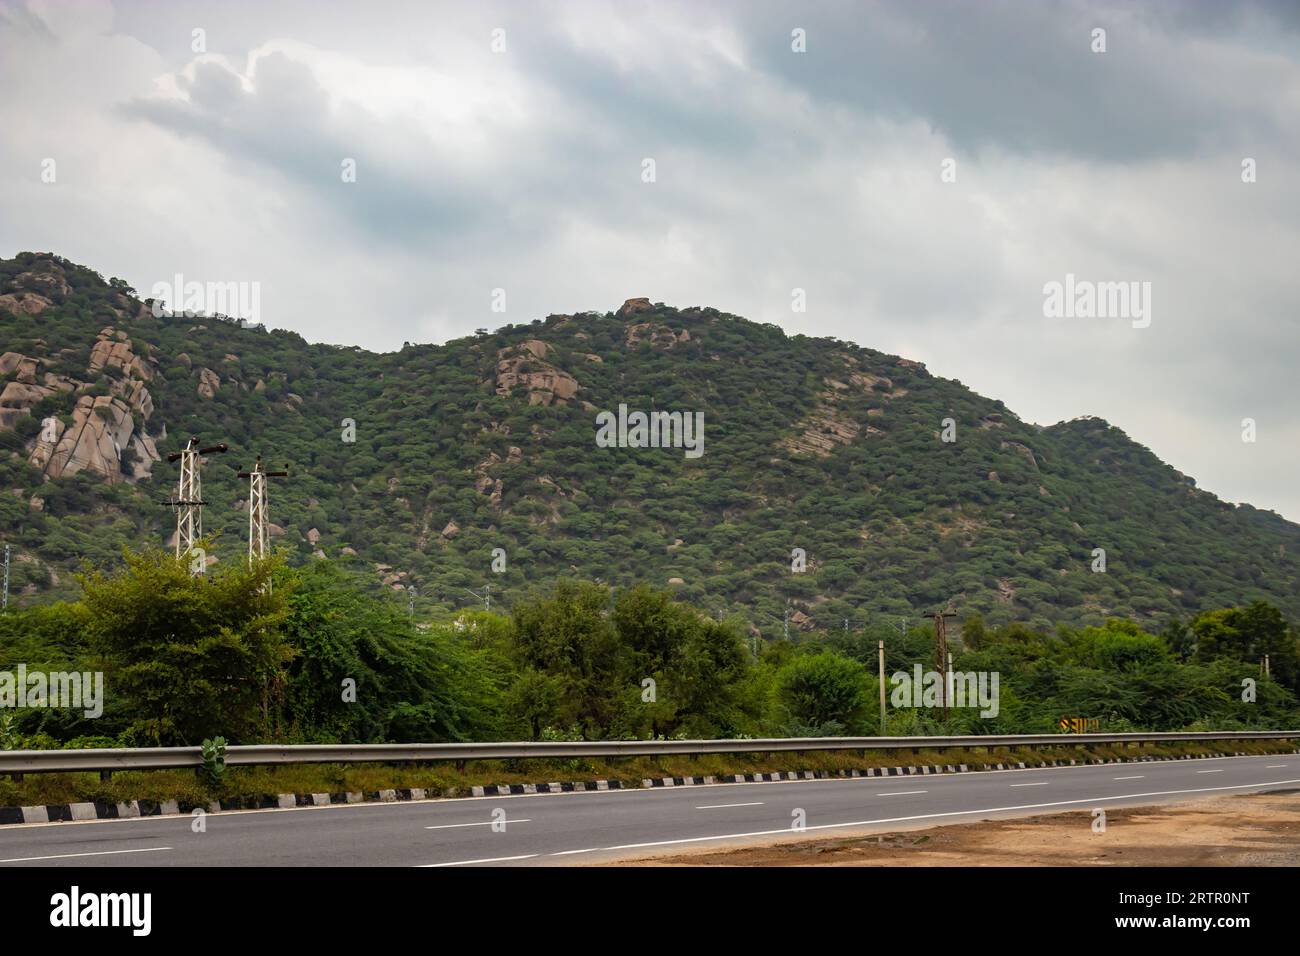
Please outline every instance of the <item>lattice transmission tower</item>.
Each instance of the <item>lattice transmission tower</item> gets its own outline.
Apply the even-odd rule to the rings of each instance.
[[[202,498],[200,470],[203,456],[229,451],[225,442],[200,449],[198,436],[192,436],[182,451],[169,453],[168,462],[180,461],[181,471],[176,497],[168,504],[176,510],[176,558],[191,554],[202,537],[202,510],[205,503]],[[203,574],[206,570],[206,562],[201,562],[194,567],[194,573]]]
[[[250,568],[258,561],[265,559],[269,552],[269,517],[267,491],[267,478],[288,478],[288,471],[267,472],[259,455],[252,471],[240,471],[237,477],[249,479],[249,545],[248,556]]]

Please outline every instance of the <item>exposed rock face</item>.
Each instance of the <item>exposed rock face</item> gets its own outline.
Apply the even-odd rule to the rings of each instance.
[[[645,342],[655,348],[660,348],[666,350],[673,348],[679,341],[679,337],[672,329],[665,325],[647,322],[632,325],[628,327],[625,333],[625,347],[634,348]]]
[[[0,376],[6,376],[17,371],[17,381],[28,384],[34,384],[36,380],[36,372],[41,360],[14,352],[6,352],[0,358]]]
[[[644,297],[632,298],[625,301],[616,314],[616,318],[620,319],[624,319],[643,312],[652,311],[653,307],[648,298]]]
[[[575,396],[580,386],[570,374],[553,366],[544,360],[549,350],[545,343],[535,340],[528,340],[519,346],[500,350],[495,371],[496,393],[502,395],[507,395],[516,387],[521,385],[527,388],[529,404],[549,406],[553,403],[564,405]]]
[[[63,303],[73,293],[66,280],[64,268],[51,255],[37,257],[32,270],[17,275],[9,284],[10,291],[0,297],[0,307],[16,314],[37,315],[53,305]]]
[[[489,470],[502,461],[501,457],[494,452],[489,452],[488,457],[479,462],[475,467],[474,472],[476,477],[475,484],[476,491],[481,494],[490,493],[489,501],[493,508],[500,508],[503,490],[503,481],[489,474]]]
[[[452,539],[458,535],[460,531],[459,525],[454,520],[448,522],[441,533],[441,537],[448,540]]]
[[[320,541],[321,535],[318,529],[313,527],[308,531],[306,536],[309,543],[314,546]]]
[[[857,390],[888,400],[902,393],[894,388],[892,380],[884,376],[862,371],[853,371],[847,376],[848,382],[828,378],[824,380],[829,389],[818,393],[818,404],[808,416],[795,425],[801,431],[781,441],[781,446],[796,454],[808,454],[827,458],[837,446],[849,444],[861,434],[871,437],[883,435],[884,431],[871,425],[863,426],[840,407],[844,397]],[[867,410],[868,417],[881,417],[885,412],[880,407]]]
[[[94,378],[110,366],[120,373],[110,384],[110,395],[96,397],[82,394],[73,410],[71,428],[55,418],[52,435],[43,429],[30,443],[28,461],[49,479],[85,471],[98,474],[111,484],[147,478],[159,456],[152,438],[135,430],[134,412],[147,422],[155,408],[146,384],[154,375],[151,365],[135,355],[125,333],[108,327],[101,331],[93,348],[88,370]],[[8,352],[0,356],[0,375],[14,374],[16,380],[7,383],[0,395],[0,428],[11,429],[43,399],[59,392],[76,392],[88,388],[87,384],[53,372],[40,373],[40,366],[59,361]],[[61,273],[50,276],[32,274],[27,283],[56,298],[68,295]],[[129,466],[123,471],[123,454],[130,449]]]
[[[51,301],[42,296],[30,293],[0,294],[0,307],[16,314],[24,313],[33,315],[37,315],[52,305]]]
[[[74,424],[65,430],[47,459],[43,442],[38,442],[32,458],[39,456],[46,460],[44,470],[48,477],[57,478],[87,470],[103,475],[111,485],[124,481],[120,461],[122,451],[130,445],[134,431],[134,423],[129,406],[117,398],[109,396],[82,396],[73,411]]]
[[[129,341],[116,341],[112,338],[114,329],[108,328],[101,332],[91,354],[89,362],[89,371],[93,373],[98,372],[107,367],[116,367],[128,378],[134,377],[132,373],[145,381],[150,381],[153,377],[153,371],[149,364],[135,355]]]
[[[210,369],[205,367],[200,370],[200,380],[197,391],[200,396],[210,399],[214,397],[220,386],[220,380],[218,375]]]

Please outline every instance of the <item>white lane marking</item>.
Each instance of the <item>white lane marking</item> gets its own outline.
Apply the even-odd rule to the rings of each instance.
[[[1144,775],[1137,775],[1133,776],[1114,777],[1113,780],[1125,780],[1140,779],[1144,779]]]
[[[923,794],[928,793],[928,790],[917,790],[913,791],[902,791],[882,792],[875,794],[879,796],[910,795],[917,794]]]
[[[1264,769],[1275,769],[1284,768],[1288,765],[1267,765]]]
[[[1015,784],[1010,785],[1011,788],[1033,786],[1048,785],[1048,781],[1044,781],[1040,782],[1036,782]]]
[[[812,831],[864,826],[997,812],[1004,812],[1160,796],[1190,793],[1216,792],[1300,783],[1300,778],[1290,780],[1264,781],[1251,784],[1140,793],[1049,802],[1045,803],[914,815],[900,817],[807,826],[800,831],[793,831],[788,827],[778,829],[621,845],[605,848],[609,850],[629,850],[690,843],[737,839]]]
[[[476,797],[428,797],[422,800],[333,804],[220,811],[222,817],[306,812],[387,810],[432,804],[443,805],[494,800],[532,799],[547,797],[562,797],[628,795],[664,795],[684,792],[687,788],[630,788],[623,789],[595,790],[576,790],[558,793],[516,794]],[[165,823],[169,821],[186,819],[182,814],[104,819],[55,821],[42,823],[12,824],[14,828],[32,829],[53,827],[68,830],[81,826]],[[862,785],[881,782],[884,778],[858,777],[768,781],[724,782],[712,784],[711,788],[723,788],[779,785],[826,784]],[[1056,770],[1106,770],[1106,765],[1075,764],[1046,768],[1029,768],[1011,771],[975,771],[944,773],[930,776],[931,781],[969,782],[973,775],[982,773],[1051,771]],[[1262,755],[1224,756],[1196,757],[1185,760],[1161,760],[1154,763],[1157,768],[1175,770],[1181,769],[1185,764],[1212,761],[1264,759]],[[1289,765],[1269,765],[1262,769],[1278,769]]]
[[[1200,770],[1195,772],[1199,774],[1216,773],[1225,772],[1221,769],[1213,769],[1211,770]]]
[[[75,853],[53,855],[23,858],[0,859],[0,864],[84,857],[90,857],[104,855],[166,851],[170,851],[172,847],[154,847],[152,848],[145,848]]]
[[[748,802],[744,803],[738,803],[711,805],[704,805],[695,807],[695,809],[700,810],[728,808],[755,806],[760,806],[765,804],[762,802]]]
[[[584,849],[561,851],[550,854],[552,856],[564,856],[594,852],[598,852],[601,848],[588,848]]]
[[[529,854],[524,855],[494,858],[490,858],[419,865],[419,868],[433,868],[457,866],[499,862],[504,862],[528,859],[538,856],[538,854]]]
[[[500,821],[489,821],[448,825],[436,825],[426,826],[425,829],[434,830],[471,827],[482,826],[491,826],[498,822],[504,825],[520,823],[531,822],[531,819],[524,818],[522,819],[504,819]]]

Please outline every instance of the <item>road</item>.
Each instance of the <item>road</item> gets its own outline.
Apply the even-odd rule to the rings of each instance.
[[[14,826],[0,829],[0,866],[397,866],[520,866],[576,864],[710,847],[894,830],[1077,810],[1160,804],[1228,794],[1300,788],[1300,755],[1149,762],[912,777],[858,778],[480,798],[207,814],[205,832],[194,833],[192,817],[175,817]],[[804,830],[791,830],[802,819]]]

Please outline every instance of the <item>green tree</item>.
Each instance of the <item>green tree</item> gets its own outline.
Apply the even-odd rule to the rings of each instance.
[[[190,745],[219,734],[237,742],[257,740],[266,732],[283,690],[284,666],[293,653],[281,633],[287,611],[286,588],[269,588],[277,564],[271,560],[249,568],[241,562],[204,576],[191,576],[187,563],[160,551],[141,553],[125,552],[123,567],[109,575],[98,571],[82,577],[90,651],[104,662],[106,695],[123,695],[129,702],[127,732],[140,742],[158,745]]]

